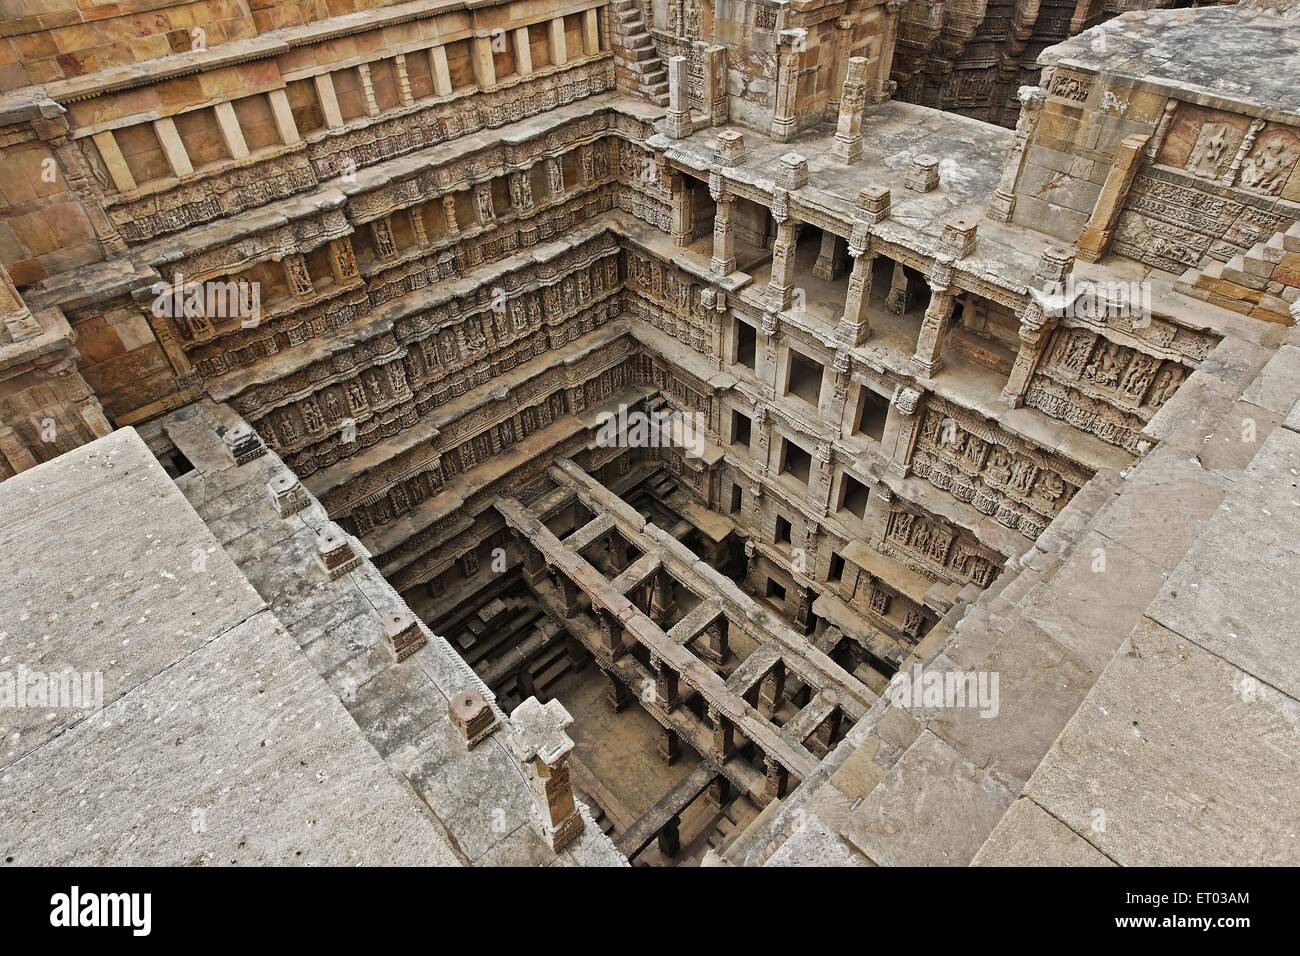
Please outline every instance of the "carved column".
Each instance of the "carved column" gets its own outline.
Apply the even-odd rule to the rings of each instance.
[[[394,68],[396,77],[399,100],[402,106],[409,106],[414,104],[414,97],[411,89],[409,75],[405,55],[399,53],[394,58]]]
[[[1009,407],[1014,408],[1020,405],[1036,368],[1045,350],[1051,329],[1055,324],[1055,318],[1046,316],[1041,306],[1032,299],[1026,306],[1021,316],[1018,333],[1020,344],[1011,373],[1001,395],[1001,400]]]
[[[714,245],[711,263],[711,271],[716,274],[726,276],[736,269],[733,215],[734,197],[720,190],[716,197],[716,208],[714,222]]]
[[[690,205],[692,191],[688,188],[685,176],[679,173],[674,173],[669,176],[671,187],[671,216],[670,231],[674,244],[682,248],[689,244],[692,231],[692,211]]]
[[[707,715],[712,728],[712,757],[721,763],[727,759],[734,749],[734,726],[731,720],[710,704],[707,708]]]
[[[1013,142],[998,186],[989,204],[987,215],[992,219],[1003,222],[1010,222],[1014,211],[1016,186],[1024,164],[1028,144],[1041,118],[1043,104],[1047,94],[1043,88],[1036,86],[1021,86],[1018,96],[1022,105]]]
[[[844,257],[838,236],[828,231],[822,232],[818,257],[815,262],[813,271],[816,276],[828,281],[834,281],[842,274],[844,265]]]
[[[794,282],[796,242],[798,222],[787,215],[779,221],[773,251],[771,273],[767,295],[768,306],[777,312],[791,307]]]
[[[709,121],[712,126],[723,126],[728,119],[727,78],[727,48],[722,45],[712,45],[704,49],[703,106],[708,111]]]
[[[933,275],[930,279],[931,299],[923,318],[916,350],[912,363],[919,373],[927,377],[933,377],[942,367],[941,357],[947,326],[952,314],[958,290],[951,285],[951,267],[936,259]]]
[[[902,263],[895,261],[892,268],[890,288],[885,301],[886,309],[895,314],[903,314],[907,309],[910,303],[907,274]]]
[[[853,267],[850,276],[844,311],[836,338],[845,345],[854,347],[862,345],[869,337],[870,327],[868,308],[871,289],[874,264],[877,254],[866,247],[865,238],[861,245],[850,244],[849,252],[853,259]]]
[[[675,732],[668,728],[662,726],[659,731],[657,748],[659,755],[663,758],[666,765],[672,766],[680,756],[680,742]]]
[[[654,575],[650,607],[650,618],[662,628],[667,628],[675,609],[675,602],[673,594],[673,579],[669,573],[661,569]]]
[[[617,713],[625,709],[630,702],[631,695],[627,687],[613,673],[602,669],[602,673],[606,680],[606,699],[611,708]]]
[[[802,55],[806,47],[806,31],[802,29],[782,30],[778,38],[778,68],[776,102],[771,131],[772,138],[778,142],[789,142],[794,136],[797,129],[798,83]]]
[[[366,113],[371,117],[376,117],[381,113],[376,98],[370,69],[368,64],[364,63],[357,66],[357,70],[360,81]]]
[[[336,92],[331,73],[325,72],[312,77],[322,114],[327,127],[333,129],[342,127],[344,123],[338,103]]]
[[[788,770],[773,757],[765,753],[764,760],[766,775],[765,787],[761,799],[764,806],[772,801],[785,795],[788,784]]]
[[[597,613],[598,622],[600,626],[599,635],[602,652],[608,656],[611,661],[617,660],[622,656],[626,649],[623,637],[623,628],[621,622],[607,611],[600,608]]]
[[[852,57],[849,61],[840,99],[837,126],[832,153],[835,159],[844,164],[852,164],[860,160],[862,152],[861,123],[866,93],[866,76],[867,60],[863,57]]]
[[[650,661],[656,676],[655,683],[655,704],[665,712],[670,712],[675,709],[679,701],[679,674],[656,656],[652,654]]]
[[[563,17],[558,17],[548,22],[551,55],[553,66],[564,66],[567,61],[567,44]]]
[[[1076,244],[1078,258],[1088,262],[1097,262],[1106,254],[1113,235],[1113,230],[1122,211],[1130,187],[1140,166],[1148,136],[1139,134],[1126,137],[1118,146],[1112,164],[1087,224],[1081,232]]]
[[[688,90],[689,75],[687,58],[683,56],[675,56],[670,58],[668,66],[669,90],[669,103],[666,121],[666,134],[672,139],[682,139],[691,133],[691,122],[689,109]]]
[[[784,692],[786,676],[786,669],[783,661],[778,660],[762,679],[760,685],[758,699],[758,711],[766,718],[770,719],[779,708],[784,698]]]
[[[910,473],[911,457],[917,433],[916,413],[921,403],[921,393],[911,387],[901,387],[896,390],[881,442],[882,450],[887,457],[890,471],[900,477],[906,477]],[[882,484],[877,492],[868,503],[868,509],[872,507],[872,500],[883,505],[889,501],[888,488]]]
[[[453,238],[458,237],[460,233],[459,224],[457,218],[455,199],[454,193],[446,193],[441,198],[447,237]]]
[[[708,662],[719,665],[725,662],[729,655],[728,639],[729,635],[729,623],[725,615],[720,615],[705,628],[699,647],[700,656]]]
[[[533,799],[531,819],[534,828],[552,850],[558,853],[580,836],[584,825],[577,807],[570,778],[568,762],[574,743],[564,731],[574,720],[559,701],[553,699],[544,706],[533,696],[516,707],[510,718],[509,746],[515,758],[524,765]]]

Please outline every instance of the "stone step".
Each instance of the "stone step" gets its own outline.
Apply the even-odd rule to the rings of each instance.
[[[627,50],[628,58],[631,60],[642,62],[659,59],[657,53],[652,44],[644,47]]]

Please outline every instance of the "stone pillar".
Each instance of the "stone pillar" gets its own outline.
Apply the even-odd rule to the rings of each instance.
[[[831,713],[817,728],[811,736],[810,744],[816,747],[823,754],[830,752],[831,744],[839,730],[842,720],[842,712],[837,706]],[[830,692],[822,691],[823,695]]]
[[[602,669],[602,673],[606,680],[606,699],[611,708],[617,713],[622,711],[630,703],[631,695],[628,689],[619,678],[609,671]]]
[[[533,696],[516,707],[510,718],[511,731],[509,745],[514,757],[524,765],[533,799],[532,825],[553,852],[559,852],[580,836],[584,825],[575,800],[568,767],[568,756],[575,744],[564,731],[574,720],[559,701],[554,699],[543,705]]]
[[[606,535],[606,547],[612,572],[616,576],[624,572],[628,565],[626,547],[620,534],[612,531]]]
[[[717,811],[721,811],[730,799],[730,781],[724,776],[719,774],[708,787],[708,800]]]
[[[673,595],[673,580],[667,571],[661,570],[654,575],[649,614],[653,621],[662,628],[667,628],[675,609],[675,601]]]
[[[727,77],[727,48],[722,45],[711,45],[703,51],[704,63],[702,96],[704,109],[708,112],[709,121],[712,126],[723,126],[728,120]]]
[[[864,344],[870,333],[869,304],[874,264],[877,254],[865,246],[857,249],[851,243],[849,252],[853,259],[853,267],[850,276],[844,311],[836,338],[846,346],[855,347]]]
[[[679,701],[679,675],[669,666],[652,653],[650,661],[656,676],[655,683],[655,704],[667,713],[675,709]]]
[[[455,199],[454,193],[446,193],[441,198],[447,237],[452,238],[459,236],[460,230],[457,218]]]
[[[785,795],[788,785],[788,770],[770,755],[764,754],[764,761],[766,773],[766,781],[762,799],[764,807],[772,801]]]
[[[91,137],[112,180],[115,188],[119,192],[130,192],[137,188],[137,184],[130,170],[111,130],[106,130],[95,134]]]
[[[512,31],[516,72],[521,76],[527,76],[533,72],[528,28],[524,26]]]
[[[250,153],[243,136],[242,131],[232,104],[228,101],[215,105],[214,112],[220,134],[232,159],[246,158]]]
[[[398,53],[393,59],[399,103],[404,107],[414,105],[414,97],[411,89],[405,54]]]
[[[370,117],[375,117],[381,114],[375,95],[369,64],[363,63],[356,66],[361,86],[366,114]]]
[[[713,737],[712,742],[712,755],[719,763],[724,762],[734,749],[734,726],[731,720],[710,704],[707,708],[707,715],[712,728]]]
[[[681,850],[680,840],[679,817],[673,816],[656,837],[658,849],[667,856],[672,857],[677,855]]]
[[[778,142],[789,142],[797,132],[798,81],[803,52],[806,48],[806,32],[802,29],[782,30],[778,38],[778,69],[775,110],[772,122],[771,137]]]
[[[729,656],[729,622],[725,615],[719,615],[704,629],[703,638],[699,646],[699,654],[705,660],[713,664],[720,665],[724,663]]]
[[[1045,350],[1051,329],[1055,323],[1036,302],[1031,300],[1022,313],[1018,332],[1020,346],[1007,382],[1001,393],[1001,400],[1009,407],[1014,408],[1020,405],[1036,368]]]
[[[193,173],[193,168],[184,145],[172,119],[168,117],[154,121],[154,128],[169,166],[176,177],[183,177]],[[274,91],[280,93],[283,97],[283,91]],[[296,142],[296,138],[287,142]]]
[[[526,539],[521,537],[519,539],[523,557],[522,564],[522,573],[525,581],[535,588],[539,587],[547,578],[547,566],[542,552]]]
[[[862,153],[861,122],[865,102],[867,60],[863,57],[851,57],[849,61],[840,99],[837,125],[832,154],[836,160],[847,165],[854,164],[860,160]]]
[[[778,225],[773,251],[771,273],[767,295],[767,301],[770,308],[776,311],[781,311],[791,307],[794,284],[796,241],[798,222],[787,215]]]
[[[764,676],[760,683],[758,701],[758,710],[764,717],[770,719],[779,707],[784,698],[784,692],[786,676],[786,669],[783,661],[778,660]]]
[[[931,299],[924,315],[912,364],[919,374],[932,378],[942,367],[941,356],[948,322],[951,317],[958,290],[951,285],[951,269],[936,258],[934,274],[930,279]]]
[[[566,64],[568,59],[567,54],[565,30],[563,17],[558,17],[548,22],[552,63],[556,66],[562,66]]]
[[[1016,186],[1023,167],[1028,144],[1041,118],[1042,107],[1047,95],[1043,88],[1036,86],[1021,86],[1018,96],[1022,105],[1012,145],[997,188],[989,204],[987,214],[989,218],[1003,222],[1011,222],[1014,210]]]
[[[329,72],[323,72],[312,77],[324,120],[328,128],[341,128],[344,123],[338,103],[332,76]]]
[[[579,588],[565,574],[558,573],[558,583],[563,605],[563,613],[565,617],[571,619],[577,615],[579,608]]]
[[[724,276],[736,270],[736,265],[733,214],[734,197],[721,190],[715,198],[716,204],[714,223],[714,245],[710,268],[713,273]]]
[[[669,176],[671,195],[671,212],[670,233],[675,246],[686,247],[690,241],[692,230],[692,212],[690,204],[692,192],[687,186],[685,176],[679,173],[674,173]]]
[[[834,281],[843,273],[844,259],[838,236],[828,231],[823,231],[818,255],[813,271],[816,276],[828,281]]]
[[[268,99],[277,131],[282,143],[288,145],[294,144],[300,141],[300,136],[285,89],[277,89],[268,92]],[[407,95],[410,95],[408,83]]]
[[[1087,262],[1097,262],[1104,256],[1109,247],[1117,220],[1123,209],[1128,192],[1141,163],[1148,136],[1137,134],[1126,137],[1118,146],[1112,164],[1087,224],[1081,232],[1076,243],[1077,257]]]
[[[495,86],[497,81],[490,37],[482,36],[471,37],[471,62],[476,82],[481,89],[487,89]]]
[[[873,104],[883,103],[891,97],[896,84],[890,78],[897,39],[897,29],[900,12],[906,0],[887,0],[884,8],[880,52],[877,60],[873,94],[871,100]]]
[[[584,53],[589,56],[596,54],[600,49],[600,34],[597,8],[593,7],[587,9],[584,13],[583,27]]]
[[[443,45],[433,46],[429,51],[430,64],[435,94],[439,96],[448,96],[453,92],[453,88],[445,49]]]
[[[902,263],[896,261],[892,268],[890,290],[886,298],[885,307],[894,314],[903,314],[910,304],[909,300],[908,281],[905,269]]]
[[[675,732],[668,728],[661,727],[658,736],[657,750],[666,765],[672,766],[680,756],[680,741]]]
[[[670,58],[668,66],[669,92],[669,103],[666,121],[666,134],[672,139],[682,139],[691,133],[691,123],[688,94],[688,62],[685,56],[675,56]]]
[[[599,632],[602,652],[608,656],[611,661],[617,660],[624,654],[626,649],[623,637],[623,627],[621,622],[606,610],[600,609],[597,613],[600,628]]]

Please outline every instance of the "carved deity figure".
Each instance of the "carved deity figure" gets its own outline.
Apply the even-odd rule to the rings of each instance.
[[[1225,161],[1229,158],[1228,149],[1228,139],[1229,127],[1222,123],[1205,123],[1201,127],[1195,144],[1185,166],[1187,170],[1195,175],[1207,178],[1217,178],[1222,172]]]
[[[1276,194],[1280,192],[1296,163],[1297,151],[1288,147],[1287,141],[1279,135],[1261,142],[1241,166],[1240,183],[1243,187],[1259,192]]]

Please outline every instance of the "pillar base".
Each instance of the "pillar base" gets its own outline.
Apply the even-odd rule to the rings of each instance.
[[[832,155],[834,159],[843,164],[850,165],[859,162],[862,156],[862,142],[860,137],[849,139],[843,139],[836,137],[832,150]]]
[[[1011,221],[1016,199],[1014,195],[1010,196],[1000,193],[995,193],[986,210],[986,216],[991,219],[1006,223]]]
[[[737,267],[737,260],[733,257],[728,259],[712,258],[710,266],[711,272],[718,275],[725,276],[735,271]]]

